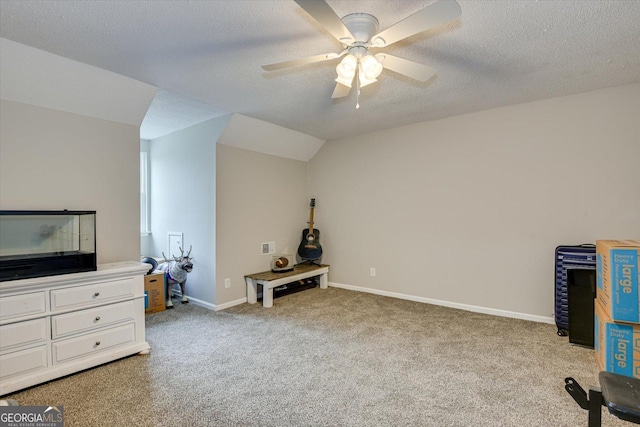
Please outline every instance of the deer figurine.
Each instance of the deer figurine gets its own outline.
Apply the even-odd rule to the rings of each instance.
[[[165,306],[168,310],[174,308],[171,298],[173,285],[176,284],[180,285],[182,296],[181,301],[184,305],[189,302],[185,292],[185,286],[187,278],[187,273],[191,272],[193,268],[190,255],[192,247],[190,246],[188,253],[185,256],[183,249],[179,247],[181,254],[179,257],[173,255],[171,260],[167,259],[163,251],[162,253],[164,260],[156,269],[165,273],[167,289],[167,298]]]

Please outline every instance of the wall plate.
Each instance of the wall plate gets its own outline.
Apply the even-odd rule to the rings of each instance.
[[[265,242],[261,244],[261,254],[263,255],[267,255],[274,254],[276,250],[275,243],[276,242]]]

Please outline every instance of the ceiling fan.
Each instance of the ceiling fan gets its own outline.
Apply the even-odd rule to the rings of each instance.
[[[458,18],[461,14],[461,9],[456,0],[442,0],[435,2],[395,24],[383,31],[378,32],[379,22],[375,16],[365,13],[353,13],[340,18],[324,0],[293,0],[330,32],[344,47],[340,53],[329,53],[261,66],[266,71],[271,71],[344,57],[336,68],[337,74],[336,85],[331,98],[340,98],[349,95],[356,74],[357,96],[361,88],[375,82],[383,69],[388,69],[424,83],[436,74],[436,70],[431,67],[385,53],[378,53],[374,55],[369,52],[369,48],[382,48],[451,20]]]

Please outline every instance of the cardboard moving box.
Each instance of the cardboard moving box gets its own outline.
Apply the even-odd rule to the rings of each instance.
[[[621,323],[617,323],[612,320],[602,305],[596,300],[594,310],[594,317],[595,323],[594,328],[595,340],[596,362],[598,367],[606,371],[628,376],[633,377],[640,378],[640,325]]]
[[[145,276],[144,281],[145,303],[145,314],[149,314],[159,312],[165,310],[165,277],[164,273],[153,273]]]
[[[630,240],[597,240],[596,245],[597,277],[597,299],[612,320],[617,322],[640,323],[640,301],[639,278],[640,241]]]

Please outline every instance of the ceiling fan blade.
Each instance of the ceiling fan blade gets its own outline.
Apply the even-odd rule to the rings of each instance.
[[[441,0],[430,5],[400,21],[383,31],[372,37],[371,43],[377,47],[384,47],[401,40],[434,27],[448,21],[458,18],[462,12],[460,6],[456,0]]]
[[[436,70],[434,68],[408,60],[384,53],[375,54],[376,59],[381,63],[384,68],[404,75],[421,82],[426,82],[436,74]]]
[[[350,92],[351,88],[347,86],[337,83],[331,98],[341,98],[347,96]]]
[[[326,2],[325,0],[293,0],[319,23],[323,26],[339,41],[346,44],[349,44],[355,41],[354,37],[335,12]]]
[[[287,68],[302,65],[334,59],[344,55],[346,51],[339,53],[334,53],[324,54],[287,61],[271,64],[261,66],[266,71],[273,71]]]

